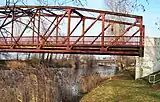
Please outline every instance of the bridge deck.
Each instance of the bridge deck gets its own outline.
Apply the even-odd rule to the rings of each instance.
[[[78,43],[74,44],[75,43],[75,39],[79,37],[75,36],[71,37],[72,39],[69,43],[69,44],[66,42],[63,43],[64,39],[65,41],[66,36],[61,36],[61,40],[59,41],[52,40],[56,37],[52,35],[52,39],[48,40],[46,42],[43,46],[44,47],[38,48],[38,45],[42,44],[41,43],[41,42],[38,43],[35,39],[33,42],[31,37],[22,37],[20,41],[16,44],[12,41],[10,39],[12,38],[7,38],[7,45],[3,38],[0,38],[1,43],[0,44],[0,51],[15,52],[43,52],[66,53],[77,54],[75,53],[90,54],[98,54],[117,55],[128,55],[139,56],[140,47],[139,46],[139,37],[134,37],[138,40],[136,42],[135,38],[134,41],[127,41],[128,36],[122,38],[126,38],[126,41],[119,41],[113,44],[109,44],[109,39],[117,38],[114,36],[106,36],[103,38],[108,39],[108,40],[105,40],[103,48],[102,50],[102,46],[101,41],[98,40],[94,42],[93,41],[96,36],[85,36],[85,39],[89,39],[90,40],[80,41]],[[14,38],[17,39],[17,37]],[[14,49],[13,47],[14,45]]]

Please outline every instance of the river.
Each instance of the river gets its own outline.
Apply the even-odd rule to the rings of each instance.
[[[109,67],[105,66],[96,66],[92,68],[82,68],[74,69],[74,70],[70,68],[66,69],[68,68],[62,68],[59,73],[62,73],[60,74],[64,76],[59,76],[58,79],[59,80],[58,83],[61,84],[60,87],[62,90],[62,94],[60,95],[65,96],[62,100],[62,102],[79,102],[79,101],[83,96],[83,95],[80,91],[79,86],[80,88],[79,81],[81,76],[96,75],[101,75],[99,76],[103,78],[111,75],[114,75],[116,71],[116,67],[114,66]],[[70,82],[65,82],[68,81]],[[65,75],[66,77],[64,77]],[[69,74],[66,74],[67,73]],[[67,81],[66,79],[67,78]],[[69,97],[66,97],[67,96]]]

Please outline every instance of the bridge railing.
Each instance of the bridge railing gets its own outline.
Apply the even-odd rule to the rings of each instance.
[[[152,75],[149,75],[149,82],[153,84],[158,83],[156,82],[160,82],[160,72]]]
[[[111,44],[109,43],[111,40],[115,41],[112,45],[126,46],[129,45],[136,45],[138,46],[140,42],[139,41],[140,37],[139,36],[135,36],[131,38],[130,36],[124,36],[119,39],[120,40],[115,40],[117,38],[120,36],[104,36],[104,43],[106,46]],[[101,37],[93,36],[84,36],[81,40],[76,43],[75,45],[82,45],[80,46],[87,45],[93,46],[95,45],[100,46],[102,44],[101,39]],[[46,39],[42,39],[38,42],[36,35],[35,37],[28,36],[24,36],[22,37],[21,37],[19,41],[18,40],[17,44],[22,45],[37,45],[44,41]],[[67,45],[68,43],[69,42],[64,40],[68,37],[66,36],[59,36],[57,42],[56,40],[56,36],[50,36],[47,40],[45,44],[43,45],[56,45],[54,44],[61,45]],[[15,44],[15,43],[18,38],[19,37],[13,37],[15,38],[8,37],[4,39],[3,37],[0,37],[0,43],[1,41],[0,45]],[[70,38],[69,45],[75,44],[73,43],[80,37],[78,36],[71,36],[70,35],[69,40]]]

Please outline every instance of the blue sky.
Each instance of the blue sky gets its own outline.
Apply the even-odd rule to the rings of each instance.
[[[149,0],[149,4],[144,1],[146,0],[141,0],[141,2],[145,7],[146,11],[144,12],[141,10],[132,12],[132,14],[135,14],[143,16],[143,19],[146,30],[145,28],[145,34],[146,36],[155,37],[160,37],[160,30],[158,30],[158,26],[155,25],[155,24],[158,20],[159,22],[160,23],[160,0]],[[100,9],[103,10],[105,9],[104,0],[87,0],[87,3],[86,8]],[[28,2],[26,3],[30,4],[34,4],[37,2],[34,0],[28,0]],[[1,1],[0,0],[0,4],[3,5],[5,1],[5,0]],[[49,0],[48,0],[49,2],[51,1]],[[160,25],[159,23],[159,27]]]
[[[146,11],[144,12],[135,12],[135,14],[137,14],[142,15],[144,20],[144,24],[146,28],[145,30],[146,36],[156,37],[160,37],[160,30],[158,30],[158,27],[160,27],[160,24],[159,26],[155,25],[155,23],[160,21],[160,0],[150,0],[149,3],[150,4],[144,3],[142,3],[146,5],[145,6]]]
[[[151,37],[160,37],[160,30],[158,30],[158,27],[159,27],[160,27],[160,25],[158,26],[155,25],[156,22],[159,22],[160,24],[160,4],[160,0],[149,0],[149,4],[144,1],[146,0],[141,0],[141,5],[142,3],[145,7],[145,12],[142,11],[144,10],[138,10],[137,12],[137,10],[131,13],[134,14],[143,16],[143,20],[145,27],[145,35]],[[88,0],[88,7],[90,8],[101,9],[105,9],[104,2],[104,0],[100,0],[93,2],[93,0]]]

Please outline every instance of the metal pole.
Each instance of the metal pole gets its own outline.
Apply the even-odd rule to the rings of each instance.
[[[68,17],[68,23],[67,36],[68,42],[67,46],[67,50],[69,50],[70,40],[70,32],[71,20],[71,9],[67,9]]]
[[[35,25],[35,18],[33,18],[32,25],[32,30],[33,28],[32,32],[33,30],[32,35],[32,44],[34,44],[34,37]]]
[[[103,13],[101,14],[102,18],[102,30],[101,43],[101,49],[99,50],[104,51],[104,32],[105,20],[105,14]]]
[[[83,17],[82,20],[82,34],[84,34],[85,28],[85,17]],[[84,35],[82,39],[83,39],[83,45],[84,43]]]
[[[14,7],[12,13],[12,17],[11,30],[11,47],[13,43],[13,36],[14,30],[13,32],[14,28]]]
[[[38,31],[37,42],[39,45],[40,39],[40,18],[41,12],[39,8],[38,11],[39,9],[38,18]]]
[[[143,44],[143,27],[142,22],[143,24],[142,18],[138,18],[138,22],[140,23],[139,30],[140,28],[140,45],[142,48]]]
[[[57,24],[56,31],[56,45],[58,42],[58,19],[59,17],[57,15],[56,26]]]

